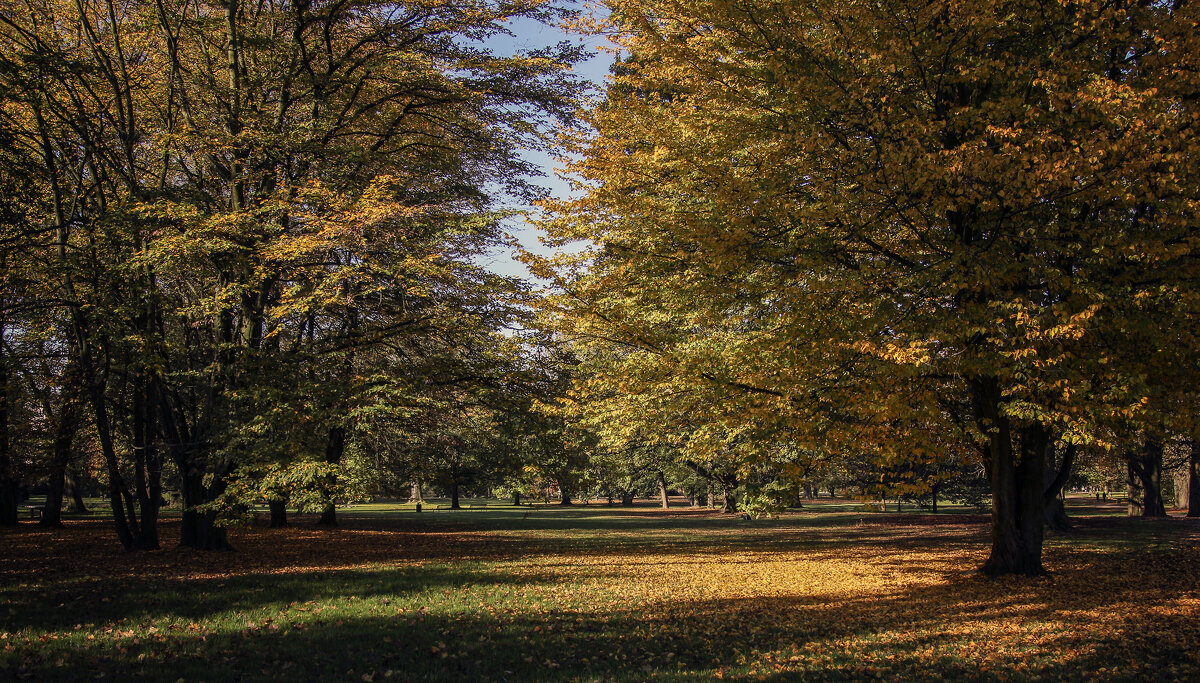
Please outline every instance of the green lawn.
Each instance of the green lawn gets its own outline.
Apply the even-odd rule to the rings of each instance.
[[[317,530],[303,517],[287,529],[244,528],[233,531],[234,553],[199,553],[174,547],[154,553],[122,554],[105,522],[80,519],[55,532],[28,523],[0,533],[0,676],[44,680],[144,679],[197,681],[256,680],[611,680],[744,678],[1153,679],[1200,679],[1200,525],[1191,520],[1126,520],[1114,503],[1091,510],[1075,532],[1049,538],[1046,559],[1053,578],[988,580],[973,571],[987,555],[987,518],[952,509],[939,516],[866,512],[857,503],[825,500],[775,520],[747,521],[692,508],[503,507],[415,513],[410,506],[377,504],[342,509],[339,530]],[[174,546],[174,525],[167,524],[165,543]]]

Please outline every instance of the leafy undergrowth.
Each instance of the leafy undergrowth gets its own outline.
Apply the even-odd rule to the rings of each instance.
[[[81,521],[54,532],[28,524],[0,533],[0,672],[6,677],[46,680],[147,679],[175,681],[278,680],[609,680],[745,678],[760,679],[1200,679],[1200,527],[1190,520],[1084,520],[1076,532],[1050,538],[1045,559],[1052,578],[989,580],[973,572],[987,554],[984,517],[809,512],[766,522],[746,522],[704,512],[591,509],[417,515],[412,513],[345,515],[341,530],[316,530],[303,518],[287,530],[252,528],[233,531],[234,553],[202,553],[176,548],[171,526],[164,527],[163,552],[121,554],[106,523]]]

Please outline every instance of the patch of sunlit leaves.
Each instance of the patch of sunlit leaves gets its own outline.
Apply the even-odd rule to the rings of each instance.
[[[1052,578],[989,580],[971,571],[983,560],[979,525],[864,525],[855,521],[809,528],[799,519],[766,526],[713,519],[711,526],[645,529],[345,530],[332,534],[238,530],[238,544],[259,558],[234,561],[227,572],[214,571],[207,556],[170,551],[151,557],[150,575],[138,578],[89,563],[5,582],[0,665],[24,678],[62,677],[67,671],[209,680],[240,672],[251,678],[331,678],[371,681],[390,677],[566,680],[794,676],[825,678],[1162,677],[1180,679],[1199,676],[1200,554],[1194,541],[1167,536],[1148,546],[1128,537],[1094,545],[1071,539],[1053,541],[1047,555]]]

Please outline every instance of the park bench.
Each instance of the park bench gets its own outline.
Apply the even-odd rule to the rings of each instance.
[[[23,509],[27,510],[31,519],[41,519],[45,510],[45,507],[40,505],[24,505]]]
[[[469,508],[474,508],[487,507],[487,502],[471,502],[467,504]]]

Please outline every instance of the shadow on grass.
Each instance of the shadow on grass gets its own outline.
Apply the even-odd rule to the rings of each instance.
[[[380,680],[389,669],[404,680],[642,680],[649,676],[682,679],[755,675],[784,679],[939,678],[1200,678],[1200,571],[1192,521],[1107,520],[1051,541],[1046,559],[1057,571],[1052,580],[987,580],[944,558],[946,549],[985,548],[986,524],[950,517],[826,514],[748,523],[726,517],[656,518],[643,511],[610,519],[585,510],[489,521],[487,517],[366,519],[347,514],[342,530],[248,530],[235,533],[236,553],[197,553],[177,548],[145,554],[114,553],[110,527],[96,524],[54,532],[23,528],[3,532],[6,556],[0,559],[1,631],[9,632],[0,660],[14,676],[46,680],[90,679],[96,675],[159,680]],[[835,573],[848,557],[893,580],[887,589],[804,596],[782,589],[768,598],[698,598],[664,589],[652,600],[626,604],[575,592],[573,563],[600,583],[639,580],[638,564],[678,565],[678,572],[704,572],[706,562],[753,565],[774,551],[793,551]]]
[[[545,584],[549,578],[524,572],[519,577],[499,575],[468,563],[377,569],[351,569],[280,574],[254,573],[207,579],[183,578],[174,579],[128,580],[115,584],[101,579],[84,577],[61,585],[46,586],[35,592],[4,591],[8,613],[3,630],[69,630],[82,622],[114,623],[132,620],[173,619],[199,621],[233,613],[255,613],[263,610],[276,611],[294,603],[329,603],[348,600],[411,600],[415,595],[484,586],[535,586]]]
[[[406,680],[643,680],[651,673],[670,679],[763,675],[776,678],[859,679],[871,677],[977,679],[1046,677],[1067,680],[1092,677],[1187,679],[1200,675],[1195,608],[1173,616],[1149,607],[1167,605],[1181,586],[1194,598],[1198,585],[1187,557],[1138,573],[1139,584],[1132,587],[1120,573],[1120,564],[1138,562],[1137,553],[1125,553],[1060,573],[1054,580],[1015,582],[960,576],[932,586],[855,596],[830,603],[815,597],[792,596],[752,599],[679,600],[664,604],[603,609],[489,605],[430,614],[376,601],[371,613],[311,622],[240,625],[201,638],[184,630],[108,646],[81,640],[51,642],[31,651],[15,672],[19,676],[68,680],[103,672],[111,677],[167,680],[381,680],[389,670]],[[326,578],[328,588],[343,584],[345,594],[382,595],[391,590],[435,591],[462,581],[505,582],[496,574],[397,569],[351,577]],[[304,585],[311,577],[297,576],[295,582],[271,588],[292,597],[329,597]],[[243,594],[268,577],[247,577]],[[1097,613],[1112,621],[1097,625]]]

